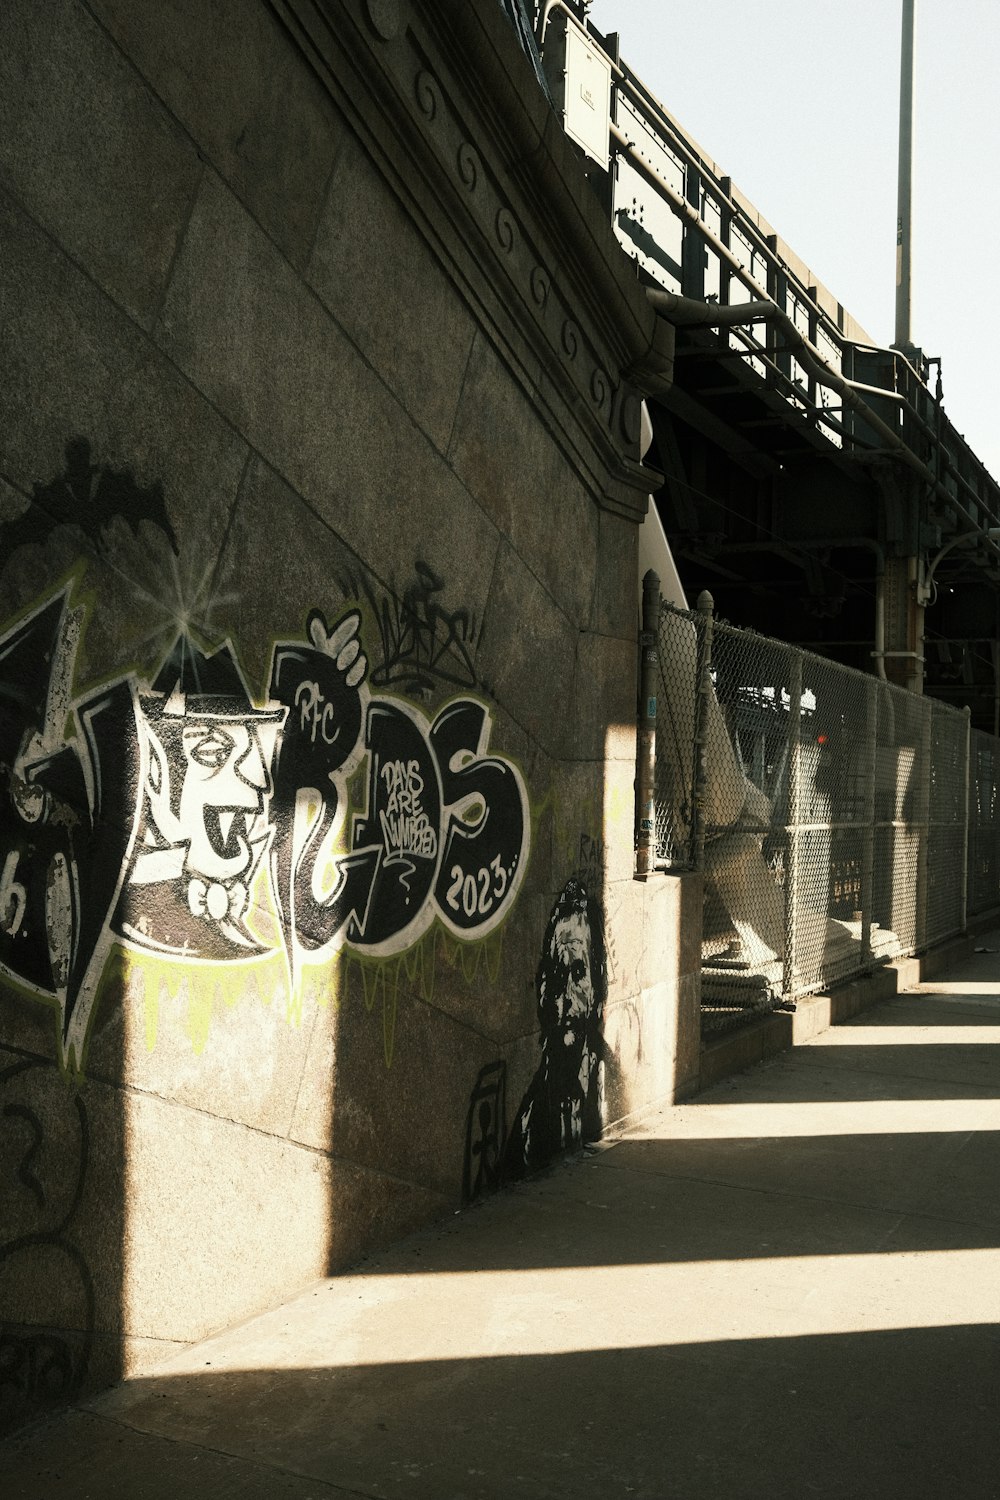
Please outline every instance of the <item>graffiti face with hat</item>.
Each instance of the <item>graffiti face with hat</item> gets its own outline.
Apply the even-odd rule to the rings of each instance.
[[[261,735],[273,715],[260,724],[251,719],[196,713],[194,717],[161,715],[157,721],[145,721],[151,759],[146,798],[158,832],[172,844],[186,844],[185,871],[224,885],[249,873],[254,843],[258,840],[272,786]]]
[[[144,820],[123,904],[122,923],[125,935],[192,956],[218,957],[223,950],[260,948],[244,923],[251,885],[270,840],[271,767],[284,708],[254,709],[228,646],[207,657],[186,641],[180,642],[155,682],[153,692],[141,698],[145,759]]]

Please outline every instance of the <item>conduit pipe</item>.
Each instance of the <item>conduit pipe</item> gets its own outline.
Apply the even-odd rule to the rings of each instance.
[[[832,389],[880,435],[885,443],[929,483],[935,483],[933,472],[908,448],[903,439],[868,406],[863,397],[869,395],[903,405],[903,396],[849,380],[827,364],[820,352],[807,340],[790,317],[776,304],[768,300],[718,307],[659,289],[647,288],[647,296],[654,308],[675,326],[735,326],[763,322],[775,324],[781,331],[786,343],[786,351],[793,354],[818,383]]]
[[[678,216],[690,223],[710,246],[712,251],[742,282],[751,279],[739,258],[708,229],[696,208],[674,189],[636,149],[633,142],[612,121],[611,136],[624,150],[634,165],[668,201]],[[848,381],[854,391],[889,401],[907,409],[929,438],[936,441],[937,434],[910,406],[900,393],[854,381]],[[744,312],[751,308],[772,308],[784,318],[788,315],[770,301],[735,304],[725,307],[677,297],[678,302],[691,301],[694,307],[703,307],[724,314]],[[917,381],[921,378],[904,350],[868,343],[855,346],[872,352],[888,354],[903,362]],[[805,340],[795,324],[790,323],[796,338],[801,339],[824,370],[837,375],[816,348]],[[819,320],[832,329],[836,326],[818,304],[815,308]],[[738,212],[732,201],[720,194],[720,200],[734,215]],[[891,443],[906,446],[891,429],[887,429]],[[721,318],[719,324],[738,325],[741,318]],[[778,260],[769,248],[766,253],[771,259]],[[960,475],[956,475],[958,482],[968,487]],[[664,296],[675,297],[675,294],[663,292]],[[553,0],[553,4],[562,4],[562,0]],[[753,227],[744,222],[744,229]],[[906,449],[917,463],[916,456]],[[692,327],[699,320],[692,319]],[[921,472],[929,472],[924,465]]]
[[[678,213],[689,220],[710,243],[714,254],[719,255],[742,279],[748,276],[745,266],[710,230],[696,209],[667,182],[636,149],[634,144],[616,123],[611,122],[611,137],[622,147],[633,162],[664,194]],[[739,221],[741,234],[756,242],[757,249],[764,257],[778,265],[782,261],[733,198],[725,193],[718,181],[713,175],[712,194],[722,208]],[[852,346],[871,352],[890,355],[903,363],[918,382],[922,379],[908,353],[898,347],[881,345],[870,341],[860,342],[852,340]],[[705,164],[673,131],[671,149],[679,152],[687,163],[703,174],[706,170]],[[813,306],[819,321],[835,338],[843,335],[842,331],[827,311],[817,302]],[[872,388],[882,397],[903,402],[906,398],[882,388]],[[572,14],[561,0],[550,0],[551,4]],[[808,297],[808,289],[799,281],[800,295]],[[613,72],[624,78],[624,73],[611,62]],[[633,85],[641,83],[636,79],[631,79]],[[929,435],[931,430],[922,423]]]
[[[644,96],[644,102],[653,110],[670,133],[669,150],[682,158],[686,164],[711,181],[711,195],[721,210],[730,215],[753,250],[775,266],[784,269],[790,281],[796,284],[800,297],[809,298],[808,287],[791,271],[739,202],[725,191],[719,179],[700,156],[686,144],[678,130],[639,79],[633,75],[628,76],[611,61],[612,69],[626,84]],[[720,255],[743,279],[748,274],[744,265],[716,236],[686,198],[678,194],[637,150],[634,144],[613,120],[610,127],[612,138],[623,147],[635,165],[662,189],[674,207],[692,222],[711,244],[713,252]],[[899,348],[851,340],[855,347],[892,355],[904,363],[917,381],[921,378],[907,353]],[[834,340],[843,337],[843,331],[828,311],[819,302],[812,302],[818,320]],[[552,4],[567,9],[561,0],[551,0]]]
[[[736,326],[763,321],[774,322],[789,341],[789,349],[818,382],[837,391],[848,406],[857,411],[896,453],[929,483],[936,483],[934,474],[908,447],[894,430],[874,413],[862,398],[866,394],[904,406],[904,398],[899,394],[848,380],[829,365],[783,310],[769,299],[724,306],[702,302],[660,289],[647,288],[647,295],[653,307],[675,326]],[[707,231],[696,208],[674,190],[670,184],[646,162],[616,125],[612,124],[611,135],[669,202],[679,216],[685,219],[711,242],[712,251],[742,279],[747,276],[746,269],[732,251]]]

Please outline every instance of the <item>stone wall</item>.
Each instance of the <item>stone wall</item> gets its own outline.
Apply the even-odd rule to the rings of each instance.
[[[632,880],[637,531],[650,481],[639,460],[639,397],[670,378],[670,350],[495,0],[169,0],[8,0],[0,14],[0,1002],[0,1409],[8,1420],[149,1363],[577,1143],[654,1100],[690,1088],[697,1071],[698,890],[693,880]]]

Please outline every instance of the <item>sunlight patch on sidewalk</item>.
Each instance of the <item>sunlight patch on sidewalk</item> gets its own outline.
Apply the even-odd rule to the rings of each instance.
[[[946,1027],[931,1024],[923,1026],[835,1026],[808,1044],[814,1047],[848,1047],[913,1046],[934,1047],[1000,1045],[1000,1024]]]
[[[428,1361],[550,1355],[607,1349],[639,1349],[740,1340],[758,1340],[990,1324],[1000,1321],[1000,1249],[787,1257],[773,1258],[721,1261],[346,1277],[322,1284],[286,1306],[185,1352],[159,1369],[160,1378],[264,1369],[325,1369]]]
[[[1000,981],[945,981],[925,981],[906,993],[931,997],[935,996],[961,998],[989,997],[1000,1003]],[[905,995],[899,998],[905,999]]]
[[[699,1139],[773,1139],[796,1137],[920,1134],[930,1136],[976,1132],[1000,1132],[1000,1098],[989,1096],[985,1087],[981,1098],[918,1097],[891,1099],[857,1097],[827,1101],[813,1097],[805,1100],[763,1099],[756,1102],[743,1102],[736,1096],[731,1104],[714,1092],[710,1103],[677,1106],[645,1128],[640,1124],[630,1132],[628,1139],[638,1141],[661,1140],[672,1142]],[[874,1088],[891,1089],[893,1081],[883,1074],[849,1074],[850,1079],[868,1079]],[[951,1086],[946,1082],[906,1079],[909,1086],[925,1084],[927,1093],[939,1088],[943,1094]],[[813,1093],[822,1092],[823,1080],[810,1080],[811,1070],[802,1069],[799,1076],[804,1084],[814,1083]]]

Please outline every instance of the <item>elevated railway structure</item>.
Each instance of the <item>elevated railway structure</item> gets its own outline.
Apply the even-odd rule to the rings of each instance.
[[[1000,734],[1000,488],[943,409],[940,363],[916,348],[881,347],[819,281],[621,57],[617,35],[601,35],[578,0],[545,0],[535,11],[535,35],[549,88],[568,132],[585,155],[589,177],[657,310],[675,329],[674,379],[648,403],[654,438],[649,460],[664,477],[654,499],[687,595],[710,589],[722,617],[971,711],[973,727]]]

